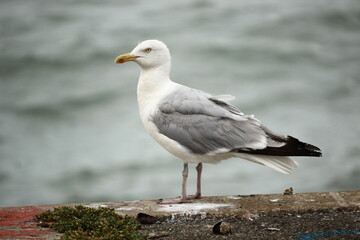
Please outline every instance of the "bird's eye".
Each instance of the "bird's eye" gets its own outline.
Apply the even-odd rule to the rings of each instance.
[[[149,53],[153,50],[150,48],[146,48],[145,51],[147,53]]]

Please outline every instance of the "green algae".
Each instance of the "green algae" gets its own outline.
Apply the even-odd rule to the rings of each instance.
[[[60,240],[116,240],[120,239],[133,240],[142,239],[143,237],[136,231],[140,228],[140,224],[134,219],[127,216],[123,217],[115,213],[114,209],[102,207],[98,208],[90,208],[78,205],[74,208],[68,207],[60,207],[53,210],[48,210],[35,216],[39,222],[38,225],[42,227],[46,227],[51,228],[63,234]]]

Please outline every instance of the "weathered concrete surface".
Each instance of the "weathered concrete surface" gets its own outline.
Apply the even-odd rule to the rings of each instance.
[[[156,224],[144,225],[141,231],[145,234],[149,234],[162,239],[222,239],[226,236],[226,239],[284,239],[327,239],[360,239],[360,191],[346,191],[342,192],[306,193],[289,195],[277,194],[241,196],[243,195],[207,197],[184,204],[170,205],[159,205],[156,200],[133,201],[127,202],[106,202],[81,204],[90,207],[110,207],[115,209],[117,213],[136,217],[141,212],[155,217],[159,220]],[[60,236],[51,230],[37,227],[33,216],[43,211],[64,205],[48,205],[48,206],[0,208],[0,239],[56,239]],[[216,235],[212,233],[212,226],[219,221],[225,221],[229,223],[232,229],[227,235]],[[79,204],[66,204],[66,206],[74,206]]]
[[[346,192],[303,193],[290,195],[277,194],[261,195],[250,195],[244,196],[240,195],[230,196],[224,196],[204,197],[198,200],[193,200],[189,203],[170,205],[164,205],[158,204],[156,200],[110,203],[102,203],[99,205],[108,206],[114,208],[116,212],[123,215],[136,216],[140,211],[160,218],[173,218],[198,215],[203,216],[225,217],[234,216],[247,218],[251,215],[266,214],[272,214],[270,215],[289,213],[296,213],[329,210],[337,210],[343,208],[354,210],[360,210],[360,191],[348,191]],[[98,204],[88,204],[88,206],[98,206]]]

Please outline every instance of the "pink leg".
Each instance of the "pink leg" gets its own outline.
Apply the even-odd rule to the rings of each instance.
[[[183,175],[182,190],[182,196],[178,198],[161,200],[160,203],[163,204],[173,204],[184,203],[188,202],[188,200],[201,198],[201,181],[202,167],[202,163],[199,163],[196,168],[197,172],[197,190],[195,195],[190,195],[189,197],[186,193],[186,189],[188,173],[188,164],[186,163],[185,162],[182,174]]]
[[[197,174],[197,190],[195,195],[191,195],[186,198],[188,199],[196,199],[201,198],[201,181],[202,167],[202,163],[200,163],[196,166]]]
[[[184,163],[184,167],[182,173],[183,178],[182,187],[182,196],[179,198],[169,199],[165,199],[160,201],[161,204],[172,204],[183,203],[188,202],[187,199],[186,189],[188,173],[188,164],[186,163]]]

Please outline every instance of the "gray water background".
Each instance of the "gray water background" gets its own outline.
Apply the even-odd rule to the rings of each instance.
[[[233,103],[247,114],[252,114],[276,132],[292,135],[323,149],[323,158],[298,158],[300,165],[291,175],[283,175],[271,169],[239,159],[231,159],[216,165],[204,165],[203,195],[217,195],[278,193],[291,186],[297,192],[331,191],[360,189],[360,4],[358,0],[329,0],[307,1],[302,0],[238,1],[158,1],[80,0],[76,1],[44,0],[1,0],[0,5],[0,206],[8,206],[78,202],[128,200],[173,197],[180,195],[182,162],[165,151],[148,136],[139,119],[136,98],[136,87],[140,68],[134,62],[116,66],[113,61],[117,55],[131,51],[140,40],[161,39],[170,47],[173,61],[171,77],[174,81],[215,94],[227,93],[238,97]],[[189,193],[195,192],[195,170],[190,167]]]

